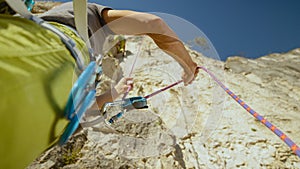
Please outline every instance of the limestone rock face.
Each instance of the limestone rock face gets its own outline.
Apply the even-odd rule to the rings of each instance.
[[[283,142],[266,127],[256,120],[225,93],[204,71],[200,71],[193,84],[187,86],[179,85],[148,100],[149,108],[145,110],[134,110],[125,112],[123,117],[110,126],[103,120],[92,127],[83,127],[83,131],[78,133],[63,147],[56,146],[46,152],[27,168],[155,168],[159,169],[164,168],[300,168],[300,159]],[[289,52],[280,54],[272,54],[253,60],[240,57],[230,57],[225,63],[206,57],[195,51],[189,50],[192,57],[198,64],[206,67],[219,77],[222,82],[251,107],[288,135],[296,143],[300,145],[300,49],[296,49]],[[173,59],[155,46],[151,40],[146,38],[140,48],[141,39],[129,37],[125,48],[132,53],[121,60],[120,67],[126,77],[129,73],[136,54],[139,55],[132,75],[134,79],[134,90],[130,92],[128,97],[135,96],[144,96],[181,79],[181,68]]]

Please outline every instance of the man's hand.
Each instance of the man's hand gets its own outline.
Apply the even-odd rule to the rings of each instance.
[[[186,86],[192,83],[196,77],[199,71],[197,67],[197,64],[195,63],[193,63],[193,65],[184,69],[184,71],[182,75],[182,79],[184,83],[185,87]]]
[[[120,96],[120,95],[125,93],[133,88],[133,78],[128,77],[124,77],[124,79],[123,77],[113,89],[113,92],[116,92],[113,94],[116,94],[116,96]]]

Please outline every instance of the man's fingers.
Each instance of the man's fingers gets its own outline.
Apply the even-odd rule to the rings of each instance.
[[[128,80],[127,83],[127,85],[133,85],[133,80]]]
[[[195,71],[193,73],[189,72],[188,73],[184,72],[182,78],[184,82],[185,87],[186,86],[192,83],[195,79],[199,71],[199,69],[195,69]]]

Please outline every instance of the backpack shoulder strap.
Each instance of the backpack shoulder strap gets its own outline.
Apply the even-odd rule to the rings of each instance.
[[[79,34],[86,43],[87,47],[90,48],[92,48],[91,47],[88,34],[88,23],[87,6],[87,0],[73,0],[73,7],[74,11],[75,25],[77,30]]]
[[[55,27],[38,17],[33,15],[32,13],[28,11],[25,5],[18,0],[6,0],[6,1],[13,10],[18,13],[25,18],[33,21],[45,28],[57,34],[75,59],[78,67],[80,71],[83,71],[84,67],[84,61],[83,56],[80,50],[76,47],[76,43],[69,37],[65,35],[65,34]],[[87,13],[86,17],[80,15],[82,14],[77,12],[83,9],[82,8],[81,6],[80,9],[77,9],[76,16],[81,16],[77,21],[77,22],[76,26],[80,26],[81,34],[79,34],[83,37],[88,37],[87,31]],[[83,4],[84,4],[83,2],[80,2],[80,4],[76,3],[77,7]],[[86,0],[76,0],[78,1],[85,1],[85,2],[85,6],[87,6],[86,4],[87,4]],[[86,27],[78,23],[86,23]],[[86,45],[89,45],[88,39],[89,38],[84,39],[88,44]],[[85,12],[86,14],[87,12],[86,8],[85,7]]]

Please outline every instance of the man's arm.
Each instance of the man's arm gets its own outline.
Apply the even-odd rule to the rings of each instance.
[[[189,54],[182,43],[172,29],[159,17],[151,14],[132,11],[124,10],[103,10],[103,16],[104,20],[108,23],[108,27],[116,34],[134,35],[147,35],[151,37],[157,45],[160,48],[173,57],[181,66],[184,70],[183,78],[185,85],[191,83],[195,77],[197,73],[197,65],[191,58]]]

